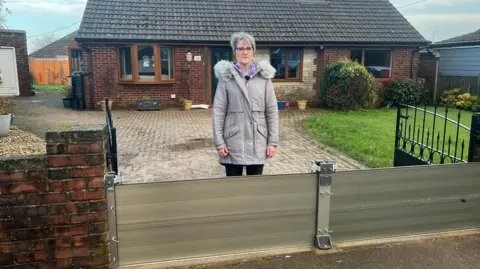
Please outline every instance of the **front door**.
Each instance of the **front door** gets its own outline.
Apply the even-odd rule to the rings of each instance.
[[[210,98],[210,102],[212,105],[214,100],[216,89],[218,84],[218,80],[215,75],[214,69],[213,69],[216,63],[217,63],[221,60],[225,60],[232,61],[233,57],[233,55],[232,51],[230,47],[212,47],[211,50],[210,70],[211,80]]]

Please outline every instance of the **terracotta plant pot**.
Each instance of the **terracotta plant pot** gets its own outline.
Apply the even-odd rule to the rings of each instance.
[[[192,104],[192,100],[184,100],[184,108],[186,111],[190,111],[191,109]]]
[[[102,111],[106,111],[106,106],[105,101],[100,101],[100,106],[101,104]],[[109,109],[112,110],[112,107],[113,101],[109,101]]]
[[[297,100],[297,105],[299,110],[303,110],[302,111],[306,109],[307,105],[307,102],[309,101],[305,100]]]
[[[12,119],[12,117],[9,113],[8,115],[0,115],[0,137],[4,137],[8,136]]]

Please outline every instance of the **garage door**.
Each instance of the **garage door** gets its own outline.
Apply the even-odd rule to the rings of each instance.
[[[16,60],[15,53],[15,49],[10,47],[0,47],[0,96],[19,96],[19,85],[18,80]]]

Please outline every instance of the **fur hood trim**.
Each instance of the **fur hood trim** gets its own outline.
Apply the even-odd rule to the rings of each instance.
[[[224,60],[220,60],[214,67],[214,72],[217,79],[227,81],[231,80],[233,77],[231,71],[233,67],[233,62]],[[259,73],[262,77],[266,79],[270,79],[274,78],[276,71],[276,69],[272,66],[271,66],[269,62],[265,60],[261,60],[263,61],[256,62],[257,73]]]

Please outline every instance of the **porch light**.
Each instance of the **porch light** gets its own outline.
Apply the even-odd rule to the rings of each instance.
[[[189,52],[186,54],[186,58],[187,62],[192,62],[193,58],[193,56],[191,52]]]

